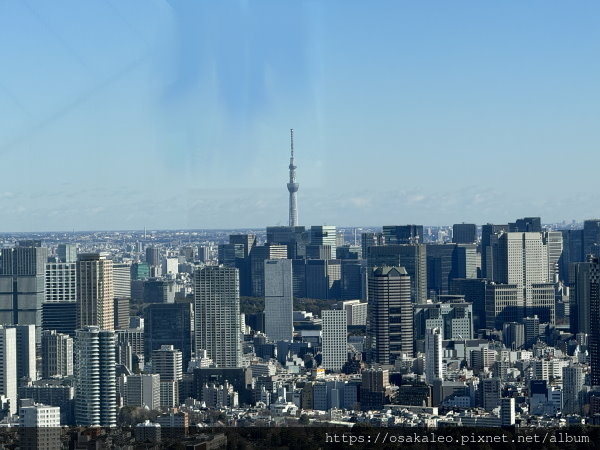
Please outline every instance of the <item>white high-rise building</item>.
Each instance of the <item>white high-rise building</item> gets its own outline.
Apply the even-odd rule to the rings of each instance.
[[[436,328],[430,328],[426,330],[425,339],[425,348],[426,352],[425,357],[425,374],[427,383],[432,384],[435,379],[443,379],[442,342],[443,337],[440,328],[434,327]]]
[[[116,426],[117,412],[115,360],[115,333],[111,330],[102,330],[98,327],[88,326],[77,331],[75,343],[75,384],[76,390],[75,413],[75,420],[77,425],[88,426]]]
[[[160,390],[160,374],[133,374],[135,375],[122,376],[120,380],[121,390],[126,405],[131,406],[140,406],[148,408],[150,410],[159,410],[161,405]]]
[[[170,407],[175,407],[179,402],[179,383],[183,378],[182,352],[174,348],[174,345],[163,345],[160,349],[154,350],[151,355],[153,372],[160,375],[160,400],[161,406]]]
[[[515,398],[511,397],[512,398],[500,398],[500,408],[501,426],[505,427],[506,426],[515,426]]]
[[[498,264],[497,279],[500,283],[513,284],[517,286],[517,299],[524,309],[523,314],[527,316],[536,314],[540,316],[541,322],[554,322],[555,303],[553,281],[550,277],[549,270],[549,262],[547,241],[541,232],[508,232],[501,234],[498,241],[499,259]]]
[[[103,254],[94,253],[78,254],[77,269],[77,327],[96,326],[104,330],[114,330],[114,297],[113,274],[113,262]]]
[[[563,251],[563,236],[561,231],[548,231],[543,233],[544,242],[547,248],[548,262],[548,278],[550,282],[554,282],[554,277],[558,272],[558,265],[560,257]]]
[[[11,414],[17,413],[17,338],[16,329],[0,326],[0,394],[6,397],[9,401]]]
[[[348,322],[348,326],[366,325],[367,319],[367,312],[368,304],[358,299],[353,300],[349,300],[341,302],[340,307],[347,312]]]
[[[331,249],[331,259],[336,259],[337,237],[336,226],[326,225],[320,226],[311,226],[310,233],[310,244],[313,245],[329,246]]]
[[[54,330],[47,330],[42,333],[42,378],[47,379],[57,377],[67,377],[73,375],[73,354],[74,350],[73,343],[73,339],[67,334],[58,333]]]
[[[19,380],[25,378],[34,381],[38,379],[37,375],[36,364],[37,355],[36,348],[36,329],[35,325],[12,325],[9,327],[14,327],[16,331],[17,361],[17,379]]]
[[[77,298],[76,295],[76,262],[62,262],[58,263],[46,263],[45,295],[45,302],[62,302],[66,301],[75,302]]]
[[[19,410],[19,426],[20,430],[19,448],[25,450],[53,450],[61,448],[60,407],[36,404],[30,399],[24,399]]]
[[[131,298],[131,265],[124,263],[113,263],[113,294],[115,298]]]
[[[235,268],[220,266],[208,266],[196,271],[194,275],[195,323],[196,349],[206,349],[208,355],[219,368],[232,368],[241,366],[241,340],[240,317],[239,280],[239,271]]]
[[[327,370],[340,371],[348,359],[347,340],[347,314],[345,310],[323,310],[322,315],[322,367]]]
[[[270,340],[274,342],[286,340],[291,342],[293,338],[293,290],[292,261],[289,259],[269,259],[264,261],[265,279],[265,333]]]
[[[162,264],[162,274],[165,275],[171,274],[173,276],[177,275],[179,272],[179,259],[176,257],[167,257],[163,259]]]

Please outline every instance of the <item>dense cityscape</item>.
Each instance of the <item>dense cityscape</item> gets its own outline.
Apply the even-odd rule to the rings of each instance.
[[[600,423],[600,261],[600,220],[543,225],[540,217],[527,217],[503,224],[403,225],[343,228],[332,225],[299,226],[296,171],[292,136],[289,176],[289,225],[243,230],[157,230],[44,233],[7,233],[0,235],[0,361],[1,427],[20,438],[20,448],[59,448],[61,444],[77,447],[178,441],[211,448],[225,447],[227,438],[217,433],[186,436],[193,430],[218,427],[312,426],[493,427],[562,427]],[[87,427],[73,435],[64,435],[67,427]],[[129,435],[112,430],[131,429]]]

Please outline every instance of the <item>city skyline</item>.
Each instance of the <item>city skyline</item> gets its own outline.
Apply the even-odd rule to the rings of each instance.
[[[472,2],[428,8],[419,5],[381,2],[376,6],[331,2],[204,3],[155,1],[121,4],[90,2],[83,8],[70,2],[51,6],[40,1],[0,4],[0,58],[8,64],[0,77],[0,153],[6,168],[0,199],[3,216],[1,231],[124,229],[223,228],[288,224],[288,201],[289,128],[295,128],[299,223],[364,225],[365,218],[374,223],[501,223],[506,216],[541,216],[550,221],[586,219],[600,204],[600,197],[580,181],[594,178],[598,90],[595,83],[600,67],[594,56],[599,33],[593,22],[600,6],[588,1],[573,8],[562,3],[483,5]],[[561,171],[566,156],[569,161],[586,161],[575,170]]]

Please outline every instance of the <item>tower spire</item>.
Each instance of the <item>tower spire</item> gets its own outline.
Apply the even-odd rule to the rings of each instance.
[[[300,184],[296,182],[296,175],[295,171],[296,167],[294,163],[294,130],[290,128],[290,148],[291,152],[290,156],[289,173],[289,181],[287,184],[287,188],[289,192],[289,226],[294,227],[298,225],[297,200],[297,192]]]

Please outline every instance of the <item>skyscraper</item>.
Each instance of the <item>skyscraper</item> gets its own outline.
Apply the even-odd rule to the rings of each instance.
[[[75,385],[76,389],[75,420],[77,425],[86,426],[116,426],[117,412],[116,380],[115,365],[115,333],[111,330],[102,330],[96,326],[85,326],[84,328],[77,330],[75,342]]]
[[[45,294],[45,302],[56,302],[67,301],[76,302],[76,262],[72,262],[46,263]]]
[[[57,248],[57,256],[60,262],[67,263],[75,263],[77,258],[77,249],[76,245],[70,244],[59,244]]]
[[[498,253],[497,262],[496,281],[508,284],[516,284],[518,300],[522,299],[525,307],[525,313],[529,315],[538,314],[543,322],[550,322],[554,320],[554,295],[550,292],[554,290],[553,284],[549,282],[548,263],[548,249],[541,232],[508,232],[499,236],[497,249]]]
[[[481,247],[481,259],[482,277],[492,280],[494,279],[494,266],[495,259],[494,254],[496,253],[495,249],[497,246],[497,240],[500,233],[508,231],[508,225],[501,225],[487,224],[482,226]]]
[[[18,324],[23,325],[32,324],[41,329],[42,321],[42,304],[45,300],[45,269],[47,258],[47,248],[41,247],[40,241],[21,241],[17,247],[2,249],[0,260],[0,323],[7,324]]]
[[[265,331],[268,338],[274,342],[282,340],[292,341],[293,335],[293,295],[292,262],[290,259],[277,259],[273,260],[265,260],[265,306],[264,310],[265,318]]]
[[[369,276],[368,283],[369,294],[367,334],[371,362],[382,364],[392,364],[403,354],[413,355],[413,311],[410,293],[410,277],[403,267],[380,267],[372,270]]]
[[[336,259],[337,237],[336,226],[321,225],[319,226],[311,226],[310,233],[310,245],[321,246],[329,246],[331,249],[331,259]]]
[[[441,379],[443,375],[442,358],[442,342],[443,336],[440,328],[434,327],[426,330],[425,339],[425,348],[426,352],[425,357],[425,371],[426,381],[431,385],[435,379]]]
[[[0,326],[0,395],[7,397],[10,403],[10,410],[12,415],[17,412],[17,338],[16,329]]]
[[[114,292],[113,294],[115,298],[131,298],[131,265],[124,263],[113,263],[113,286]]]
[[[73,375],[73,339],[67,334],[58,333],[54,330],[43,331],[42,338],[42,378],[47,379],[55,377],[65,377]]]
[[[148,361],[152,357],[152,352],[159,349],[165,345],[172,345],[182,353],[183,366],[186,370],[192,355],[194,326],[192,322],[193,318],[193,309],[191,303],[173,303],[171,304],[154,304],[148,305],[144,312],[144,335],[145,357]]]
[[[195,321],[196,351],[206,350],[208,355],[219,368],[226,368],[241,367],[241,339],[240,316],[239,281],[239,271],[234,268],[219,266],[207,266],[195,272],[194,279]]]
[[[414,303],[425,303],[427,299],[427,244],[402,244],[400,245],[379,245],[369,247],[369,255],[367,259],[367,268],[370,270],[376,267],[393,266],[403,267],[410,277],[411,285],[411,301]]]
[[[459,244],[472,244],[477,242],[477,228],[475,224],[469,224],[464,223],[460,224],[454,224],[453,227],[452,242]]]
[[[340,371],[348,359],[347,340],[347,314],[345,310],[325,310],[321,312],[323,316],[322,329],[322,367],[327,370]]]
[[[152,352],[152,364],[153,372],[160,375],[160,400],[161,406],[172,407],[176,406],[179,402],[179,383],[183,378],[183,370],[182,353],[171,345],[164,345]]]
[[[106,330],[114,329],[114,301],[113,278],[113,263],[104,254],[94,253],[78,254],[77,269],[77,325],[79,329],[88,326],[96,326]]]
[[[299,188],[299,183],[296,182],[296,166],[294,162],[294,152],[293,129],[290,129],[291,147],[291,152],[289,168],[289,181],[287,185],[287,188],[289,192],[289,226],[294,227],[298,226],[297,196],[297,192]]]
[[[383,234],[386,244],[407,244],[424,243],[423,225],[391,225],[389,226],[383,226]]]

